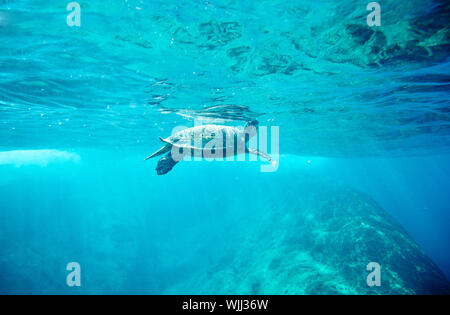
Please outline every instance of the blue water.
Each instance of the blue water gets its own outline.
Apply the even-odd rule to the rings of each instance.
[[[358,1],[159,1],[81,1],[81,27],[67,25],[66,2],[0,1],[0,294],[9,293],[114,293],[435,293],[450,276],[450,219],[448,189],[450,181],[450,113],[449,4],[445,1],[379,1],[382,8],[382,26],[368,27],[366,3]],[[157,137],[169,137],[175,127],[203,124],[239,126],[256,119],[261,127],[279,127],[279,155],[269,146],[278,163],[276,172],[260,172],[266,161],[181,161],[169,174],[158,176],[155,171],[159,157],[143,163],[143,159],[163,145]],[[365,288],[366,264],[372,261],[380,262],[386,281],[378,291]],[[68,262],[80,263],[82,287],[68,287],[66,281]],[[420,272],[428,268],[441,280],[431,283]],[[334,244],[319,241],[327,237],[341,239],[339,256]],[[404,247],[395,231],[419,246]],[[364,233],[359,228],[378,215],[370,231]],[[314,227],[311,239],[300,238],[310,225]],[[355,278],[348,266],[361,273]]]

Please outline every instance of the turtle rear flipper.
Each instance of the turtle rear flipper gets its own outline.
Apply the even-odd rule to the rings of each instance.
[[[171,150],[171,146],[170,145],[166,145],[164,146],[157,151],[152,154],[151,155],[144,159],[144,161],[152,158],[166,153]]]
[[[158,162],[156,169],[158,175],[163,175],[169,172],[178,162],[179,161],[175,161],[172,156],[171,153],[170,153],[165,156],[161,158]]]

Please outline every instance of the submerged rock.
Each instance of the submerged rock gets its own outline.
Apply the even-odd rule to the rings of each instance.
[[[321,181],[302,179],[301,187],[285,187],[285,193],[280,196],[271,195],[269,190],[261,199],[247,202],[248,211],[255,216],[247,216],[249,222],[243,222],[230,233],[230,245],[235,246],[231,254],[226,250],[222,260],[210,266],[208,270],[195,273],[187,281],[183,281],[168,291],[172,293],[221,294],[435,294],[450,293],[450,285],[445,276],[433,262],[425,255],[414,241],[394,219],[368,196],[339,185]],[[366,280],[370,272],[365,269],[370,262],[378,262],[381,267],[381,286],[369,287]],[[260,181],[259,185],[266,188],[271,183]]]
[[[88,167],[66,168],[12,168],[4,177],[12,180],[0,185],[5,193],[0,194],[0,244],[0,293],[5,294],[93,294],[150,294],[176,293],[183,294],[427,294],[450,293],[449,282],[438,268],[395,221],[369,197],[344,186],[313,177],[313,172],[302,171],[298,159],[281,161],[279,170],[274,173],[259,173],[259,163],[194,163],[181,165],[176,177],[168,177],[166,181],[149,181],[147,173],[135,168],[135,174],[128,167],[101,159],[103,169]],[[73,288],[66,285],[66,264],[73,261],[80,262],[82,270],[82,287]],[[381,264],[381,286],[369,287],[366,282],[369,272],[365,268],[371,261]],[[176,193],[177,197],[168,201],[167,191]],[[89,184],[79,178],[89,178]]]

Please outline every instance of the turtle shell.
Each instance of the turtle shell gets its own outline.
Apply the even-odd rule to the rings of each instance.
[[[237,128],[229,126],[206,125],[202,125],[182,130],[164,140],[166,142],[174,146],[181,147],[186,149],[203,150],[208,144],[208,147],[214,146],[217,149],[226,149],[232,147],[236,141],[240,141],[243,133]]]

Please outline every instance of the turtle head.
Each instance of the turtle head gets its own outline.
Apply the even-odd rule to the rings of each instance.
[[[260,123],[256,120],[250,120],[252,121],[248,121],[245,126],[245,128],[247,128],[251,126],[252,126],[257,129],[259,124]]]
[[[246,141],[256,135],[257,133],[258,126],[259,124],[257,120],[252,120],[247,122],[244,128],[244,132],[248,135],[248,139]]]

